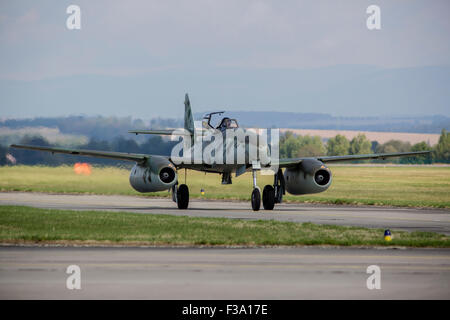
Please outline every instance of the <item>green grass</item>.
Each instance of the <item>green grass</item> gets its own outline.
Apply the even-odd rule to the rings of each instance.
[[[0,242],[5,243],[105,244],[142,245],[241,245],[245,246],[264,245],[328,245],[351,246],[399,246],[422,247],[450,247],[450,240],[447,236],[426,232],[407,232],[393,231],[394,239],[390,242],[384,241],[382,229],[372,229],[352,227],[320,225],[308,223],[298,223],[260,220],[254,221],[220,218],[201,218],[165,215],[151,215],[121,212],[77,211],[41,209],[17,206],[0,206]]]
[[[300,196],[287,195],[284,199],[288,202],[379,205],[450,208],[450,167],[366,167],[332,166],[333,182],[330,188],[325,192],[317,194]],[[11,167],[0,167],[0,191],[21,191],[67,193],[113,194],[130,195],[142,195],[132,189],[128,182],[129,170],[109,167],[94,167],[92,176],[79,176],[75,174],[71,166],[51,167],[29,166],[13,166]],[[189,186],[191,197],[196,198],[249,200],[252,186],[251,174],[247,173],[237,178],[233,178],[233,185],[221,185],[220,175],[188,171],[187,182]],[[262,187],[266,184],[272,184],[272,176],[258,175],[258,185]],[[143,196],[159,196],[166,197],[170,194],[167,191],[147,194]],[[184,182],[184,169],[178,173],[180,182]],[[201,188],[205,189],[206,193],[203,197],[200,193]]]

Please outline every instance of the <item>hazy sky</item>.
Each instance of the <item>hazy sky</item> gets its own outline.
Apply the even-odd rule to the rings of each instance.
[[[346,66],[351,70],[356,65],[372,66],[384,69],[398,69],[434,66],[450,66],[450,1],[403,0],[385,1],[287,1],[200,0],[180,1],[84,1],[80,0],[62,1],[4,1],[0,1],[0,81],[5,88],[0,99],[1,117],[74,114],[78,112],[93,114],[122,115],[136,111],[136,115],[141,117],[177,115],[166,108],[173,105],[180,112],[185,91],[189,91],[202,105],[202,109],[233,93],[213,94],[200,91],[205,83],[219,88],[224,80],[224,87],[229,88],[234,79],[223,79],[223,73],[230,69],[239,74],[250,74],[268,70],[319,70],[311,77],[322,75],[323,67]],[[167,92],[166,105],[150,107],[148,101],[153,99],[151,91],[131,101],[127,110],[112,100],[107,107],[100,105],[102,100],[94,90],[84,91],[85,76],[102,76],[89,82],[90,86],[105,86],[99,81],[113,79],[120,89],[120,79],[124,79],[124,94],[130,94],[130,78],[139,79],[154,78],[162,74],[168,75],[159,91]],[[301,98],[292,93],[289,100],[274,95],[281,93],[275,89],[273,94],[261,92],[268,99],[255,99],[251,108],[297,111],[295,101]],[[60,86],[65,86],[68,81],[85,96],[79,100],[84,104],[74,111],[74,103],[65,103],[63,92],[70,91],[67,86],[59,92],[47,82],[60,80]],[[381,30],[369,31],[366,26],[366,7],[376,3],[381,9]],[[81,30],[67,30],[66,25],[66,9],[71,3],[81,7]],[[170,82],[179,83],[184,76],[197,70],[211,78],[199,76],[182,88],[177,85],[171,88]],[[236,94],[234,99],[225,101],[230,108],[246,109],[239,101],[252,102],[251,98]],[[443,114],[442,105],[435,110],[429,104],[424,110]],[[40,101],[46,90],[53,91],[54,97]],[[353,109],[343,107],[342,112],[347,115],[355,113]],[[314,105],[308,104],[303,111],[314,111]],[[249,90],[257,95],[258,91],[249,83]],[[32,108],[35,102],[44,106],[40,109]],[[448,80],[448,72],[437,80]],[[282,107],[272,104],[277,101],[282,101]],[[96,105],[87,105],[91,97]],[[317,85],[312,91],[324,89]],[[283,85],[281,80],[272,85]]]

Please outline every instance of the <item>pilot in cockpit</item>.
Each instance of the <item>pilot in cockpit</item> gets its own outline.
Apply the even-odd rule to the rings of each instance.
[[[230,124],[231,124],[230,118],[224,117],[226,118],[223,118],[220,124],[217,128],[218,129],[222,131],[226,130],[227,129],[231,128]]]
[[[236,120],[235,119],[231,119],[227,117],[223,118],[220,124],[216,129],[218,129],[222,131],[228,129],[233,129],[238,128],[238,125]]]

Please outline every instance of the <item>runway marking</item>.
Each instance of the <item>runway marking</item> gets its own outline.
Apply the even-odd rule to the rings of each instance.
[[[166,263],[144,263],[140,264],[126,263],[122,264],[112,263],[79,263],[81,268],[100,268],[113,269],[120,268],[153,268],[168,269],[191,268],[227,269],[242,268],[257,270],[258,269],[305,269],[309,270],[332,269],[359,269],[364,273],[366,272],[367,264],[339,265],[303,264],[261,264],[257,263],[253,264],[227,264],[219,263],[215,264],[209,263],[202,264],[196,263],[178,263],[174,264]],[[429,266],[431,265],[418,266],[404,265],[406,266],[390,265],[384,265],[380,263],[381,268],[384,270],[388,269],[410,271],[424,270],[445,271],[450,271],[450,266]],[[25,268],[40,268],[44,270],[58,268],[65,270],[67,263],[61,263],[41,264],[37,263],[29,264],[23,263],[15,264],[13,263],[8,266],[9,268],[0,267],[0,269]]]

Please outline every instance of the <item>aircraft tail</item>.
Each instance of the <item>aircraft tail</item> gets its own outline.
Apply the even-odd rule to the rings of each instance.
[[[186,92],[185,99],[185,103],[184,101],[185,106],[184,123],[184,129],[188,131],[193,135],[194,135],[194,123],[193,119],[192,112],[188,95]]]

